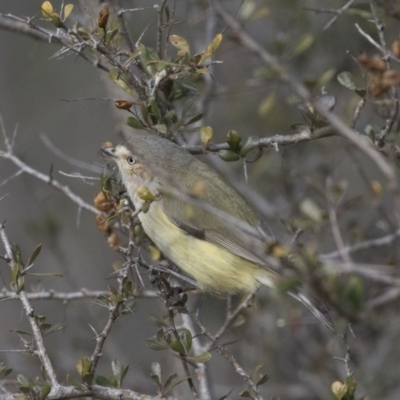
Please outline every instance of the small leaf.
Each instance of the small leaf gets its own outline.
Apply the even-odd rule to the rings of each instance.
[[[43,17],[47,19],[51,19],[51,15],[55,12],[54,11],[53,7],[50,1],[46,1],[42,3],[41,8],[41,12]]]
[[[135,129],[143,129],[144,127],[142,123],[135,117],[128,117],[127,122],[128,126],[129,126]]]
[[[10,243],[11,249],[13,254],[13,258],[16,263],[20,265],[24,266],[24,264],[22,260],[22,254],[19,246],[15,243]]]
[[[111,388],[115,388],[115,386],[110,380],[103,376],[96,376],[95,378],[95,382],[97,385]]]
[[[213,128],[210,126],[202,126],[200,129],[200,138],[202,143],[206,146],[208,145],[208,144],[211,140],[213,136]]]
[[[239,392],[239,396],[245,398],[251,398],[253,397],[248,390],[244,390],[244,391]]]
[[[240,154],[242,157],[246,155],[247,153],[256,148],[259,148],[260,144],[260,140],[258,136],[250,136],[246,141],[244,145],[243,145],[241,149]]]
[[[198,113],[200,114],[197,114],[190,118],[186,121],[185,121],[183,125],[186,126],[194,123],[202,119],[203,118],[203,114],[202,113]]]
[[[87,373],[82,376],[82,381],[87,385],[91,385],[93,381],[94,377],[94,374],[92,373]]]
[[[178,376],[177,375],[176,373],[169,376],[164,385],[164,394],[165,392],[165,391],[171,389],[177,381]]]
[[[156,198],[154,195],[147,186],[143,186],[142,184],[137,190],[137,196],[142,200],[150,202],[156,200]]]
[[[76,379],[69,375],[67,375],[67,382],[71,385],[75,387],[80,387],[81,385]]]
[[[219,150],[218,152],[218,156],[223,160],[228,162],[240,160],[240,156],[236,153],[230,150]]]
[[[0,363],[0,380],[2,379],[11,373],[13,369],[4,365],[3,363]]]
[[[189,359],[196,363],[204,363],[210,360],[212,356],[211,353],[207,352],[192,357],[188,357],[188,359]]]
[[[206,49],[201,56],[200,59],[197,64],[198,65],[202,64],[204,61],[211,57],[213,53],[217,50],[222,40],[223,36],[222,34],[217,34],[210,43],[207,47]]]
[[[51,390],[51,386],[49,382],[47,381],[46,380],[42,386],[40,398],[42,399],[40,400],[44,400],[47,397]]]
[[[353,91],[360,89],[362,89],[356,84],[355,77],[350,72],[346,71],[339,73],[337,77],[338,80],[341,85]]]
[[[190,48],[188,43],[185,38],[182,37],[177,35],[170,35],[169,38],[171,44],[175,47],[179,49],[184,51],[184,52],[188,53],[190,52]]]
[[[115,69],[114,69],[108,72],[109,79],[128,93],[128,94],[133,95],[133,91],[129,85],[129,82],[126,76],[119,71]]]
[[[262,100],[258,108],[258,111],[259,115],[264,116],[270,112],[274,106],[275,105],[276,97],[276,93],[274,92],[272,92]]]
[[[155,124],[157,125],[153,125],[153,128],[159,133],[166,134],[168,130],[166,125],[164,124]]]
[[[154,246],[150,245],[149,244],[148,249],[150,257],[151,260],[154,261],[160,260],[161,256],[161,252]]]
[[[35,249],[29,259],[27,265],[30,266],[35,260],[40,253],[41,249],[42,249],[42,245],[40,243]]]
[[[339,381],[334,381],[331,387],[332,392],[338,400],[342,400],[345,395],[346,395],[347,391],[347,386]]]
[[[77,362],[76,367],[78,373],[82,378],[85,374],[89,373],[92,365],[91,359],[87,356],[82,358]]]
[[[230,149],[234,152],[238,151],[239,145],[242,139],[238,132],[234,130],[229,130],[231,131],[228,131],[226,140],[229,145]]]
[[[191,351],[192,341],[192,336],[191,332],[187,329],[183,329],[181,333],[179,335],[182,343],[185,349],[185,354],[189,353],[190,349]]]
[[[180,354],[181,355],[186,355],[185,349],[183,345],[179,339],[173,339],[171,342],[170,346],[172,350]]]
[[[305,33],[307,34],[302,35],[298,41],[293,51],[293,55],[298,55],[307,50],[313,43],[315,39],[313,35],[309,33]]]
[[[162,374],[162,370],[161,365],[157,362],[153,362],[151,365],[151,378],[156,382],[157,386],[161,387]]]
[[[121,388],[122,382],[127,372],[127,368],[124,368],[120,362],[120,361],[116,359],[112,361],[112,371],[113,375],[115,378],[118,385],[119,386],[116,387]]]
[[[356,381],[353,376],[348,376],[345,381],[347,388],[347,390],[348,394],[353,395],[354,395],[357,385]]]
[[[165,350],[169,348],[168,344],[157,340],[147,339],[144,340],[144,341],[147,346],[151,349],[157,351]]]
[[[256,383],[257,386],[261,385],[265,383],[269,380],[270,376],[267,374],[263,375],[261,375],[258,379]]]
[[[71,13],[74,7],[74,5],[72,4],[66,4],[64,8],[64,12],[63,21],[65,21]]]
[[[322,211],[316,203],[310,199],[306,198],[308,199],[303,200],[300,205],[300,209],[302,212],[304,214],[309,218],[315,222],[319,223],[322,222],[324,215],[323,211]]]

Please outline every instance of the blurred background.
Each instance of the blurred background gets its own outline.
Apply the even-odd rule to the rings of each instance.
[[[64,176],[76,172],[95,177],[100,175],[71,164],[46,145],[49,141],[70,158],[103,168],[99,150],[104,141],[116,142],[128,114],[114,108],[113,99],[127,97],[123,91],[111,95],[105,74],[82,59],[68,53],[53,57],[59,49],[58,45],[36,41],[26,35],[0,30],[0,106],[6,128],[10,135],[15,131],[15,152],[25,163],[46,174],[52,172],[54,177],[90,203],[99,191],[100,183]],[[340,137],[330,137],[274,149],[264,149],[264,155],[255,163],[247,164],[249,178],[246,184],[242,162],[228,163],[211,154],[203,157],[239,189],[270,225],[280,242],[290,243],[294,231],[287,227],[307,227],[299,240],[304,245],[314,243],[320,254],[336,250],[329,222],[310,223],[302,205],[308,199],[325,214],[327,209],[327,180],[345,190],[344,199],[348,203],[339,216],[339,224],[346,244],[386,235],[393,231],[392,204],[377,168]],[[278,58],[291,74],[304,81],[316,96],[323,88],[337,98],[335,113],[350,125],[360,96],[339,84],[336,76],[343,71],[351,71],[361,87],[367,79],[366,74],[354,60],[361,51],[373,56],[377,52],[355,28],[357,23],[378,42],[378,36],[367,1],[358,1],[325,30],[325,26],[335,14],[311,11],[305,8],[335,9],[344,5],[344,1],[270,0],[222,1],[229,13],[234,14],[256,40]],[[9,239],[19,245],[26,259],[40,242],[44,247],[35,264],[35,271],[61,273],[64,277],[28,278],[26,286],[27,292],[43,289],[70,292],[82,289],[107,290],[113,262],[124,260],[109,247],[103,233],[96,229],[94,214],[81,210],[61,193],[25,174],[8,181],[18,169],[10,162],[0,158],[0,220],[6,220]],[[272,295],[263,289],[257,294],[254,307],[246,311],[244,323],[231,329],[224,339],[240,363],[250,372],[258,364],[272,378],[260,389],[265,396],[294,400],[331,399],[331,383],[346,377],[345,365],[333,357],[344,357],[346,349],[340,337],[324,329],[298,304],[285,296]],[[197,82],[199,93],[192,99],[199,108],[205,92],[212,88],[202,125],[213,126],[215,143],[223,143],[229,130],[234,129],[245,139],[251,136],[265,137],[296,132],[290,126],[304,120],[296,95],[284,84],[277,82],[261,62],[238,44],[228,29],[214,59],[223,63],[213,65],[210,78]],[[357,393],[371,399],[397,400],[400,396],[399,373],[399,303],[397,299],[375,308],[365,307],[358,322],[353,325],[355,336],[349,338],[352,360],[350,364],[358,383]],[[123,365],[131,365],[124,386],[144,393],[155,394],[157,390],[150,377],[150,364],[159,360],[167,376],[174,371],[183,377],[180,365],[168,351],[156,352],[143,343],[158,331],[150,316],[163,317],[165,307],[158,299],[137,299],[138,311],[117,321],[106,343],[98,373],[109,375],[111,359],[119,359]],[[92,325],[99,332],[108,319],[108,312],[88,299],[69,303],[48,300],[34,302],[35,311],[54,323],[66,323],[65,328],[45,339],[59,376],[74,375],[76,361],[94,350]],[[171,33],[185,37],[194,53],[203,51],[214,35],[226,27],[210,13],[206,1],[177,0],[175,22]],[[157,19],[156,0],[121,1],[121,7],[146,9],[126,14],[128,31],[135,42],[144,31],[141,42],[155,48]],[[0,303],[0,351],[13,350],[22,346],[19,336],[11,329],[30,330],[19,301],[13,300]],[[214,399],[229,394],[233,399],[245,385],[227,362],[216,353],[208,364]],[[388,264],[392,278],[398,277],[397,247],[395,241],[391,246],[373,248],[353,256],[359,263]],[[226,309],[226,299],[205,296],[199,315],[211,332],[215,332],[223,321]],[[0,13],[23,17],[36,15],[35,23],[52,29],[38,14],[42,1],[16,2],[0,0]],[[1,352],[0,361],[14,368],[13,377],[18,373],[40,376],[38,360],[23,353]],[[362,109],[355,128],[363,134],[368,125],[380,129],[385,123],[385,108],[372,98]],[[389,0],[384,8],[378,7],[388,46],[399,37],[398,21],[388,13]],[[389,288],[363,279],[363,300],[365,304]],[[88,17],[79,1],[71,1],[75,6],[68,22],[87,23]],[[9,290],[10,272],[6,263],[0,262],[1,285]],[[180,398],[191,398],[184,382],[171,393]],[[188,142],[200,144],[198,132],[187,133]],[[381,184],[381,193],[371,192],[370,182]],[[54,0],[53,7],[60,8],[60,2]],[[289,323],[300,318],[304,323]],[[389,140],[398,141],[393,133]]]

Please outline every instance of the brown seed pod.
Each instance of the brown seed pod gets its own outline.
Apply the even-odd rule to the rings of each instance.
[[[115,234],[114,232],[109,235],[107,240],[110,247],[114,250],[119,250],[120,241],[119,238],[116,233]]]
[[[106,217],[103,215],[98,214],[95,218],[96,228],[103,232],[109,232],[111,231],[106,222]]]
[[[115,105],[118,109],[129,110],[133,105],[133,103],[129,101],[125,100],[117,100],[115,101]]]
[[[110,12],[110,9],[108,8],[102,8],[99,13],[99,15],[97,19],[97,24],[99,28],[104,29],[105,29],[107,24]]]
[[[106,197],[103,192],[99,192],[95,197],[94,200],[94,204],[95,208],[102,212],[109,212],[113,207],[113,203],[109,201]]]
[[[396,57],[400,57],[400,40],[396,40],[392,43],[391,48],[391,49],[393,53]]]

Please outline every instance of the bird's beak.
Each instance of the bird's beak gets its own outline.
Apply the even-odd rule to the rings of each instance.
[[[114,147],[103,147],[101,150],[101,154],[106,157],[109,158],[116,158],[115,149]]]

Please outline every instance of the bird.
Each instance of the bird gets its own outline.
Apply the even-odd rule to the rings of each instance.
[[[261,218],[240,193],[223,177],[212,168],[190,153],[184,148],[161,136],[141,133],[134,135],[123,143],[116,146],[106,146],[101,149],[102,155],[116,163],[128,196],[138,213],[138,217],[145,232],[163,254],[183,271],[195,279],[200,290],[217,294],[254,293],[262,285],[273,288],[283,272],[279,260],[267,254],[268,240],[272,239],[263,227]],[[289,294],[305,305],[327,328],[332,329],[332,323],[323,312],[319,310],[315,303],[299,289],[290,290]]]

